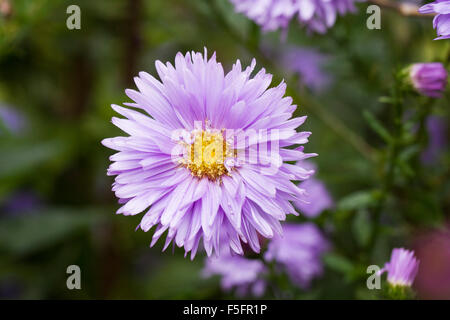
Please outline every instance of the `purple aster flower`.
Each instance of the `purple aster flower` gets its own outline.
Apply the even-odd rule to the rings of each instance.
[[[427,96],[434,98],[440,98],[442,94],[446,87],[448,74],[444,66],[440,63],[418,63],[412,65],[410,69],[410,77],[413,87],[420,93]]]
[[[300,184],[300,187],[308,192],[305,197],[299,201],[295,201],[295,204],[302,214],[309,218],[313,218],[318,216],[321,212],[332,207],[333,207],[334,203],[332,198],[323,182],[315,178],[310,178]]]
[[[423,14],[437,14],[433,20],[433,28],[436,29],[438,37],[434,40],[449,39],[450,37],[450,0],[437,0],[437,1],[427,4],[419,8],[419,12]]]
[[[194,258],[201,238],[208,256],[214,251],[218,254],[219,241],[238,254],[244,253],[240,241],[248,244],[253,251],[260,252],[259,236],[269,238],[282,233],[280,222],[288,213],[297,214],[290,202],[302,197],[305,192],[290,180],[305,180],[314,172],[282,161],[297,161],[316,155],[303,153],[302,149],[285,149],[285,147],[306,143],[311,132],[297,132],[296,128],[304,122],[306,117],[290,119],[296,108],[290,97],[283,97],[287,86],[283,83],[269,90],[272,76],[263,69],[252,77],[255,61],[243,71],[239,59],[229,73],[225,74],[221,64],[216,61],[215,54],[208,60],[205,48],[205,54],[198,53],[176,54],[175,65],[156,62],[156,68],[161,81],[144,72],[134,79],[140,91],[126,90],[127,95],[136,103],[125,103],[126,106],[143,110],[146,114],[113,104],[112,108],[127,119],[112,118],[112,122],[130,136],[105,139],[102,144],[119,152],[112,156],[107,175],[116,175],[113,190],[123,205],[116,213],[127,215],[134,215],[147,210],[139,226],[144,232],[156,226],[151,246],[167,231],[165,250],[172,240]]]
[[[422,152],[421,157],[421,161],[425,164],[431,164],[436,162],[447,144],[447,123],[446,119],[438,116],[432,115],[427,118],[426,123],[426,127],[428,134],[428,144],[426,149]]]
[[[319,230],[313,223],[306,223],[304,224],[285,224],[283,227],[284,231],[284,235],[275,237],[268,245],[268,249],[264,257],[266,261],[275,261],[277,265],[285,269],[293,282],[301,288],[305,288],[309,287],[311,281],[316,277],[321,275],[323,271],[323,266],[321,260],[322,255],[329,247],[328,243]]]
[[[380,270],[380,274],[387,272],[387,279],[390,284],[394,286],[411,286],[417,274],[419,265],[419,261],[414,257],[414,251],[410,251],[403,248],[396,248],[392,250],[390,261],[385,264],[384,268]]]
[[[205,267],[202,274],[206,277],[217,275],[221,276],[221,286],[225,291],[229,291],[235,288],[238,296],[252,295],[258,297],[263,295],[266,287],[266,283],[263,276],[268,272],[261,260],[249,259],[236,255],[231,255],[228,250],[227,254],[223,251],[220,257],[211,257],[207,258]]]
[[[355,0],[230,0],[234,5],[237,12],[243,13],[249,18],[262,27],[266,31],[271,31],[279,29],[287,29],[289,23],[291,19],[297,18],[300,23],[306,26],[309,30],[320,33],[325,33],[327,29],[333,26],[336,20],[338,14],[343,15],[347,13],[356,11],[354,4]]]

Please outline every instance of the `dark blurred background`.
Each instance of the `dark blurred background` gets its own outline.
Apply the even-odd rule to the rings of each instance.
[[[109,122],[113,114],[110,104],[126,102],[125,88],[134,88],[133,79],[140,70],[155,74],[154,60],[173,61],[177,52],[200,51],[206,46],[210,55],[214,50],[227,71],[238,58],[245,66],[256,56],[258,68],[264,67],[274,75],[275,85],[284,78],[288,84],[288,93],[300,107],[296,113],[310,116],[303,129],[314,132],[305,151],[317,153],[318,177],[325,182],[336,202],[336,209],[328,211],[315,220],[332,240],[334,249],[325,260],[326,276],[317,280],[309,291],[295,291],[294,298],[349,298],[368,299],[373,296],[365,287],[366,265],[385,263],[394,245],[408,245],[418,249],[417,254],[432,255],[423,270],[436,275],[436,265],[446,265],[432,286],[419,275],[418,288],[422,297],[450,297],[448,289],[435,292],[444,278],[449,282],[450,246],[448,230],[445,226],[449,211],[450,197],[448,145],[441,145],[442,153],[432,165],[412,164],[408,175],[401,175],[383,212],[385,229],[376,240],[375,249],[367,253],[373,227],[368,218],[384,166],[384,142],[367,123],[366,111],[383,123],[389,113],[389,106],[378,99],[389,93],[394,72],[414,62],[445,60],[445,43],[430,41],[434,36],[430,19],[405,17],[383,10],[381,30],[367,30],[366,3],[358,4],[359,13],[339,18],[335,27],[324,35],[310,35],[293,22],[285,41],[278,32],[264,34],[247,18],[235,12],[228,0],[98,0],[94,1],[34,0],[0,0],[0,165],[0,298],[73,299],[77,298],[168,299],[189,298],[198,299],[234,297],[221,291],[218,278],[203,279],[200,272],[203,266],[204,253],[191,262],[180,248],[161,253],[161,243],[149,249],[151,234],[134,230],[141,217],[114,215],[119,206],[110,190],[113,179],[105,175],[112,152],[100,144],[101,139],[123,134]],[[314,52],[323,58],[314,61],[326,85],[316,85],[307,81],[307,71],[288,70],[281,56],[294,47]],[[68,290],[66,268],[70,265],[79,265],[82,273],[82,290]],[[81,30],[70,30],[66,27],[67,7],[76,3],[81,9]],[[448,123],[448,95],[434,104],[433,112],[444,124]],[[408,102],[413,109],[419,98]],[[306,220],[294,217],[293,222]],[[449,135],[445,128],[444,139]]]

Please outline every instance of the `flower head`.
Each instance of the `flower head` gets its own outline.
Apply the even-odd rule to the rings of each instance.
[[[300,23],[312,31],[320,33],[325,33],[327,29],[333,26],[336,20],[338,14],[343,15],[347,13],[356,11],[354,4],[355,0],[230,0],[234,5],[237,12],[243,13],[249,18],[262,27],[266,31],[271,31],[279,29],[287,29],[289,22],[296,17]]]
[[[250,294],[257,297],[264,294],[266,283],[263,277],[268,272],[261,260],[249,259],[236,255],[231,255],[228,250],[228,253],[222,253],[220,257],[211,257],[207,258],[205,267],[202,274],[207,277],[215,275],[221,275],[221,286],[224,290],[229,291],[235,288],[238,295],[243,296]]]
[[[403,248],[396,248],[392,250],[390,261],[385,264],[384,268],[380,270],[380,274],[387,272],[387,279],[390,284],[394,286],[405,286],[410,287],[412,284],[417,274],[419,265],[419,261],[414,257],[414,251],[410,251]]]
[[[280,266],[287,271],[288,275],[295,284],[303,288],[307,288],[312,280],[314,278],[321,275],[323,271],[321,256],[329,247],[328,243],[319,230],[313,223],[306,223],[304,224],[284,224],[284,235],[275,237],[268,245],[268,249],[264,257],[268,261],[275,261],[276,265]]]
[[[410,78],[414,88],[420,93],[433,98],[437,98],[441,97],[442,93],[445,89],[447,83],[447,79],[448,75],[446,70],[444,66],[440,63],[418,63],[412,65],[410,69]]]
[[[433,28],[436,29],[438,37],[434,40],[449,39],[450,37],[450,0],[437,0],[437,1],[427,4],[419,8],[419,12],[423,14],[430,14],[437,13],[433,20]]]
[[[290,119],[296,108],[290,97],[283,97],[287,86],[283,83],[269,90],[272,76],[263,69],[252,77],[255,61],[243,71],[239,59],[229,73],[225,74],[221,64],[216,61],[215,54],[208,60],[206,50],[204,54],[198,53],[176,54],[175,65],[156,62],[156,68],[161,81],[144,72],[134,79],[140,91],[126,90],[127,95],[135,102],[125,106],[142,109],[145,113],[115,105],[111,107],[127,119],[113,118],[112,122],[130,136],[105,139],[102,144],[119,152],[112,156],[108,174],[116,176],[113,190],[123,205],[116,213],[127,215],[134,215],[147,210],[139,226],[144,232],[156,226],[151,246],[167,231],[165,249],[173,240],[177,246],[182,247],[194,257],[201,239],[208,256],[214,251],[218,254],[219,243],[224,244],[237,254],[243,254],[241,242],[247,243],[253,251],[260,252],[259,236],[269,238],[282,233],[280,222],[289,213],[296,213],[290,202],[304,196],[304,190],[296,186],[291,180],[306,180],[314,171],[283,162],[301,160],[316,155],[303,153],[302,148],[284,149],[288,146],[307,143],[310,132],[297,132],[296,128],[304,122],[306,117]]]

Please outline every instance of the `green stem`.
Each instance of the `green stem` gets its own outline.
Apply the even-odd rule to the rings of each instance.
[[[392,189],[396,172],[397,158],[402,146],[403,122],[403,93],[401,87],[401,79],[396,75],[391,95],[393,102],[391,106],[391,119],[393,126],[392,138],[387,147],[387,157],[386,170],[382,177],[380,198],[374,209],[373,218],[374,229],[369,244],[370,253],[373,251],[377,239],[381,230],[381,222],[380,224],[381,214],[387,200],[388,196]]]

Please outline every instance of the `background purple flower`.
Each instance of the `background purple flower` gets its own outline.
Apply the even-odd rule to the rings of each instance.
[[[414,257],[414,251],[407,250],[403,248],[396,248],[392,250],[390,261],[385,264],[384,268],[380,270],[380,274],[387,272],[387,279],[390,284],[394,286],[411,286],[417,274],[419,265],[419,261]]]
[[[321,212],[332,207],[333,207],[334,203],[332,198],[323,182],[313,177],[301,183],[300,187],[306,190],[307,194],[301,201],[296,201],[295,204],[302,214],[309,218],[313,218],[318,216]]]
[[[270,31],[287,28],[291,19],[297,18],[300,23],[306,26],[309,30],[320,33],[325,33],[327,29],[333,26],[338,15],[343,15],[349,12],[355,12],[354,0],[230,0],[234,5],[237,12],[243,13],[262,27],[266,31]]]
[[[294,202],[295,206],[301,211],[299,212],[309,218],[313,218],[318,216],[321,212],[334,206],[334,202],[324,183],[314,177],[312,177],[307,180],[300,183],[300,187],[304,189],[306,192],[305,196],[298,200]],[[315,175],[317,172],[317,167],[314,162],[308,161],[301,161],[296,164],[301,164],[301,166],[309,170],[313,170]]]
[[[313,223],[307,223],[303,224],[285,224],[283,227],[284,235],[275,237],[268,245],[268,249],[264,257],[268,261],[273,261],[279,266],[286,271],[293,282],[301,288],[305,288],[309,287],[312,280],[321,275],[323,271],[323,267],[321,259],[322,254],[329,248],[329,244],[320,231]]]
[[[317,50],[309,48],[293,47],[289,47],[282,50],[279,59],[283,68],[285,69],[287,73],[295,73],[299,75],[302,84],[317,92],[323,91],[329,86],[332,81],[332,76],[323,70],[324,64],[331,58],[327,55],[322,53]]]
[[[108,174],[116,176],[113,190],[122,205],[117,214],[134,215],[148,209],[139,226],[142,230],[147,231],[156,226],[151,246],[167,231],[164,251],[172,240],[194,258],[201,239],[208,255],[218,251],[219,242],[226,245],[236,254],[243,254],[241,242],[247,243],[253,251],[260,252],[259,235],[267,239],[282,233],[280,222],[290,213],[297,214],[290,202],[302,197],[305,192],[290,180],[306,180],[314,172],[282,161],[297,161],[316,155],[303,153],[303,149],[284,149],[289,146],[307,143],[310,132],[297,132],[296,128],[305,122],[306,117],[291,118],[296,108],[290,97],[283,97],[287,88],[284,83],[269,89],[273,77],[262,69],[255,76],[251,76],[256,64],[255,60],[243,71],[239,59],[229,73],[225,74],[221,64],[216,62],[215,53],[209,60],[206,54],[197,53],[177,54],[174,65],[155,62],[161,82],[143,71],[134,79],[139,90],[126,90],[127,95],[135,101],[124,105],[146,111],[146,115],[131,109],[113,105],[113,109],[127,119],[112,118],[112,122],[130,136],[106,139],[102,141],[104,145],[119,152],[112,156]],[[278,136],[254,136],[244,144],[234,143],[235,135],[227,136],[228,129],[233,129],[236,135],[246,131],[267,130],[277,130]],[[254,148],[268,144],[271,154],[258,152],[258,158],[265,161],[246,161],[250,146]],[[223,150],[226,158],[202,151],[212,146]]]
[[[438,37],[434,40],[449,39],[450,37],[450,0],[437,0],[437,1],[425,5],[420,8],[419,12],[423,14],[430,14],[437,13],[433,20],[433,28],[436,29]]]
[[[333,81],[333,76],[324,70],[325,65],[333,59],[329,56],[331,55],[325,54],[314,48],[301,47],[288,45],[280,46],[280,44],[264,43],[262,46],[262,50],[267,58],[279,64],[279,65],[287,75],[298,75],[300,79],[301,84],[316,92],[320,92],[326,90]]]
[[[21,214],[27,214],[38,209],[42,207],[42,202],[40,198],[34,193],[29,191],[20,191],[15,193],[10,196],[2,203],[0,203],[0,216],[3,214],[10,216],[20,215]]]
[[[426,127],[428,134],[428,144],[426,148],[421,155],[421,161],[425,164],[432,164],[436,162],[445,148],[447,144],[447,131],[448,127],[446,119],[436,115],[432,115],[427,118],[426,123]]]
[[[414,242],[415,251],[420,262],[420,268],[414,283],[414,287],[417,291],[419,298],[424,299],[429,299],[450,300],[450,229],[448,224],[445,226],[437,229],[427,230],[418,234]]]
[[[418,63],[412,65],[410,71],[410,77],[413,85],[416,90],[420,93],[427,96],[434,98],[440,98],[447,85],[447,79],[448,75],[446,70],[442,63]]]
[[[237,295],[242,296],[248,295],[250,294],[257,297],[262,296],[265,290],[266,284],[263,276],[268,272],[264,265],[260,260],[249,259],[236,255],[232,255],[228,252],[226,253],[222,252],[220,257],[211,257],[207,258],[203,274],[206,277],[217,275],[221,276],[221,286],[225,291],[229,291],[235,288]]]
[[[7,129],[13,133],[18,133],[22,130],[23,130],[25,123],[25,121],[23,117],[20,113],[9,106],[3,105],[0,104],[0,121]],[[1,125],[0,127],[0,135],[2,130]]]

